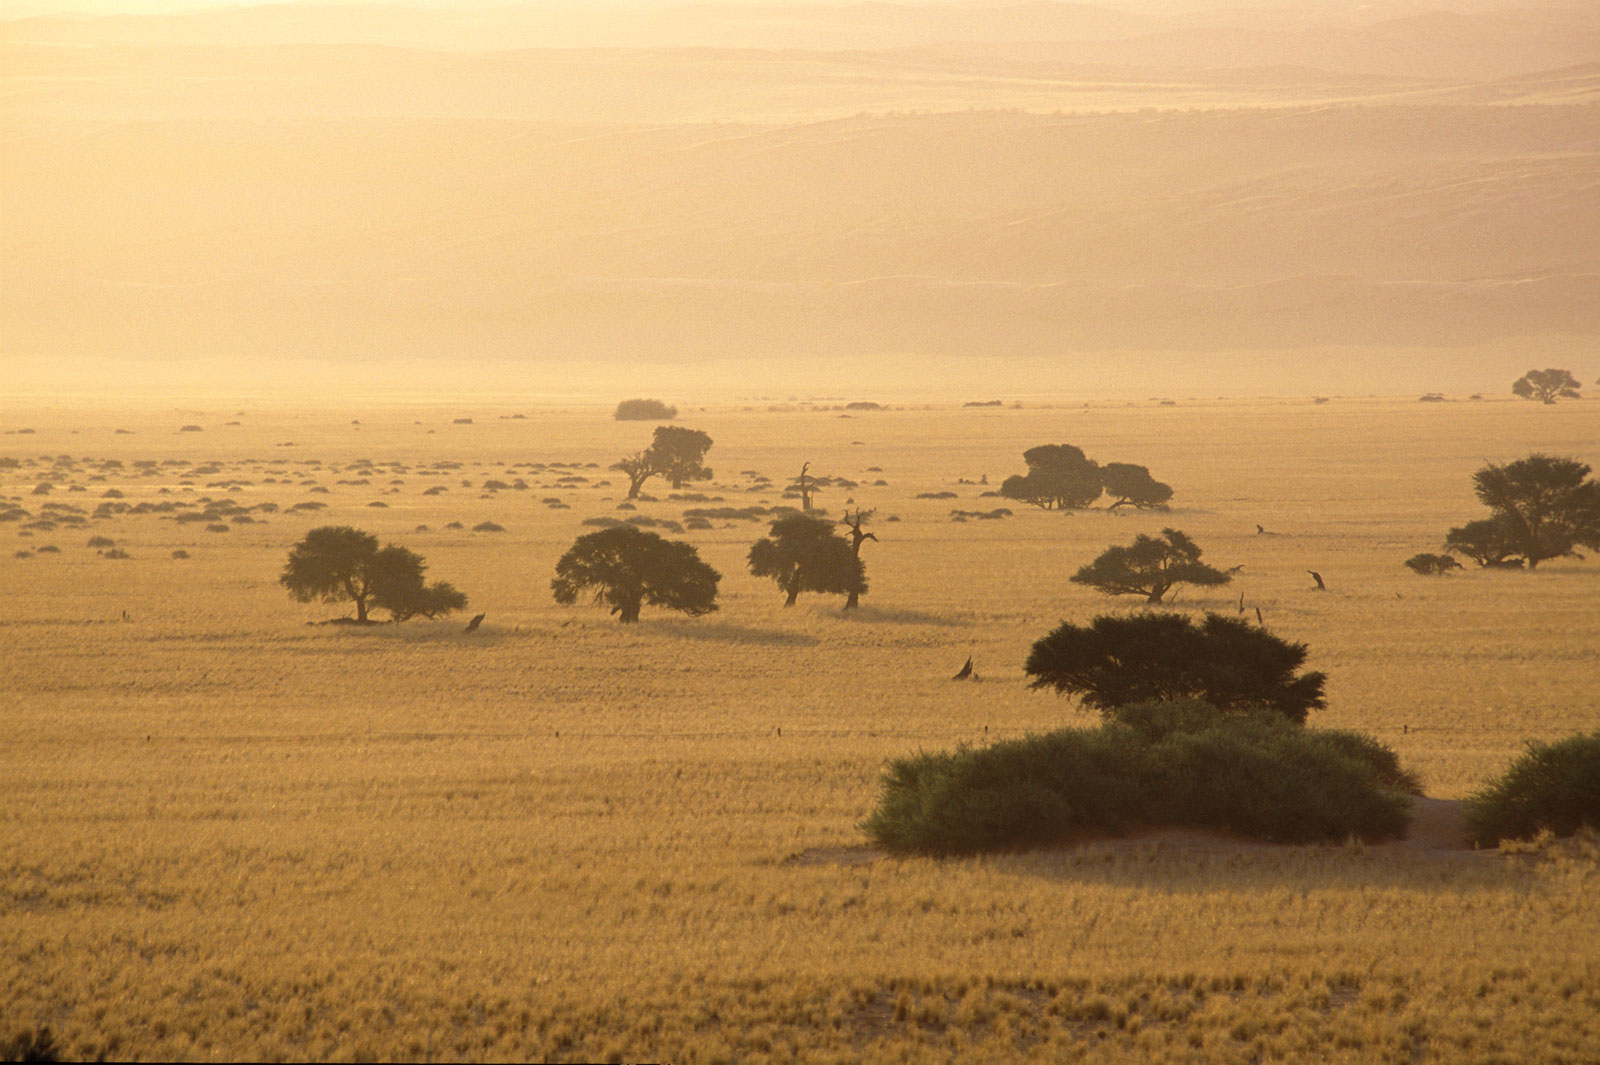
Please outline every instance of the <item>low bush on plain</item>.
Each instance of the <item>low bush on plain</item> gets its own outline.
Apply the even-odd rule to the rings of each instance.
[[[1467,819],[1470,832],[1478,844],[1491,847],[1505,840],[1526,839],[1546,830],[1557,836],[1571,836],[1583,826],[1600,831],[1600,730],[1552,743],[1529,742],[1526,752],[1499,778],[1468,797]]]
[[[1273,714],[1220,711],[1197,700],[1171,700],[1126,706],[1099,728],[1063,730],[982,748],[923,754],[892,761],[883,776],[879,806],[861,826],[873,840],[890,851],[942,855],[1013,849],[1093,835],[1122,834],[1139,827],[1175,826],[1229,831],[1259,839],[1289,843],[1337,842],[1353,836],[1372,841],[1404,836],[1411,796],[1421,791],[1415,777],[1401,769],[1392,752],[1366,737],[1344,732],[1303,729]]]

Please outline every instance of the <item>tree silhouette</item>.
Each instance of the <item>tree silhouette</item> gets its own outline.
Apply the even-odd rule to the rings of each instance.
[[[557,603],[572,604],[584,593],[592,593],[595,603],[606,603],[622,623],[635,623],[644,604],[680,611],[694,617],[715,611],[720,573],[700,560],[694,546],[680,541],[671,541],[632,525],[622,524],[579,537],[558,562],[551,588]]]
[[[1460,563],[1449,554],[1419,553],[1406,560],[1403,564],[1422,576],[1441,576],[1446,575],[1453,570],[1461,568]]]
[[[640,399],[622,400],[617,406],[613,416],[615,420],[661,420],[670,421],[679,414],[676,408],[655,399]]]
[[[1531,570],[1542,560],[1571,554],[1578,545],[1600,550],[1600,483],[1587,478],[1591,467],[1574,459],[1537,454],[1505,465],[1489,464],[1473,475],[1478,499],[1491,508],[1504,536]],[[1463,530],[1452,530],[1451,537]]]
[[[752,545],[748,557],[750,571],[755,577],[771,577],[786,594],[785,607],[794,605],[801,591],[829,594],[846,594],[865,587],[864,569],[850,543],[834,533],[833,522],[805,515],[794,515],[772,521],[770,535]]]
[[[1076,446],[1061,444],[1034,447],[1025,452],[1023,457],[1028,467],[1027,474],[1008,477],[1002,482],[1000,493],[1003,497],[1029,503],[1044,509],[1085,508],[1101,496],[1102,488],[1099,467]]]
[[[1130,505],[1140,509],[1164,508],[1173,495],[1173,489],[1164,483],[1155,480],[1145,466],[1126,463],[1107,463],[1100,467],[1101,483],[1106,493],[1115,498],[1109,509]]]
[[[646,480],[657,472],[651,465],[645,453],[641,451],[632,456],[624,458],[612,464],[609,468],[623,473],[629,477],[630,485],[627,499],[637,499]]]
[[[860,595],[866,591],[867,583],[863,564],[860,560],[860,550],[864,541],[869,539],[876,542],[877,538],[874,533],[863,531],[863,527],[875,512],[871,510],[864,510],[858,507],[854,516],[847,509],[840,523],[845,525],[850,531],[851,538],[850,545],[856,564],[857,581],[850,589],[844,610],[858,609]]]
[[[657,426],[653,440],[642,456],[652,471],[668,478],[674,489],[681,489],[688,481],[709,480],[714,474],[703,464],[705,455],[714,442],[704,431],[672,426]]]
[[[1536,399],[1545,404],[1554,404],[1558,398],[1579,399],[1581,385],[1569,371],[1562,369],[1546,369],[1542,370],[1530,370],[1512,385],[1513,393],[1525,399]]]
[[[1069,580],[1093,587],[1109,595],[1144,594],[1150,604],[1160,603],[1165,593],[1178,583],[1217,586],[1229,583],[1232,576],[1199,561],[1201,549],[1181,531],[1167,527],[1158,539],[1140,533],[1130,546],[1109,548],[1091,563],[1081,568]]]
[[[1524,560],[1517,556],[1520,549],[1514,529],[1504,517],[1498,516],[1469,522],[1463,526],[1451,529],[1445,539],[1445,550],[1473,559],[1480,567],[1497,568],[1521,568]]]
[[[434,618],[465,607],[466,597],[446,582],[424,584],[425,561],[416,552],[391,544],[380,549],[375,536],[348,526],[324,526],[313,529],[292,548],[279,581],[297,601],[355,602],[358,622],[367,622],[370,608],[387,609],[398,622],[420,615]]]
[[[1086,627],[1065,623],[1033,644],[1025,666],[1035,688],[1052,687],[1059,693],[1080,695],[1085,706],[1105,712],[1144,701],[1197,698],[1221,710],[1237,712],[1265,709],[1302,724],[1310,710],[1323,707],[1325,675],[1316,671],[1295,676],[1308,654],[1305,645],[1285,641],[1244,621],[1209,613],[1198,627],[1188,616],[1168,613],[1143,613],[1127,617],[1099,616]]]

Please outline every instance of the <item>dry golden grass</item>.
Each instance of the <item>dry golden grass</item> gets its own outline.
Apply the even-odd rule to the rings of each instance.
[[[975,410],[686,410],[680,422],[708,430],[725,505],[778,502],[737,472],[756,469],[781,483],[800,468],[862,482],[817,501],[878,507],[878,541],[865,547],[872,587],[857,618],[814,596],[792,609],[740,565],[757,523],[684,534],[723,575],[722,612],[697,621],[655,614],[624,630],[593,608],[558,608],[547,591],[555,560],[593,515],[610,514],[627,487],[602,468],[649,436],[603,411],[457,407],[173,413],[4,408],[0,453],[34,463],[0,471],[0,496],[93,508],[114,487],[127,503],[220,496],[283,508],[219,534],[145,514],[50,530],[0,526],[15,546],[0,556],[4,803],[0,803],[0,1035],[48,1024],[69,1054],[160,1057],[776,1060],[1588,1061],[1600,1052],[1600,861],[1584,844],[1526,857],[1381,848],[1246,848],[1162,839],[964,861],[868,860],[855,825],[873,806],[882,761],[902,753],[1089,720],[1068,702],[1024,687],[1027,646],[1060,620],[1127,608],[1066,580],[1102,547],[1171,523],[1193,535],[1216,565],[1245,565],[1234,587],[1179,597],[1180,608],[1236,610],[1239,595],[1329,673],[1330,706],[1314,723],[1369,730],[1397,748],[1437,797],[1458,798],[1505,767],[1523,743],[1595,727],[1600,571],[1593,561],[1424,580],[1400,564],[1479,511],[1468,478],[1480,464],[1541,450],[1599,462],[1600,418],[1585,405],[1337,400]],[[351,523],[415,549],[489,617],[470,638],[457,619],[360,630],[306,626],[343,608],[293,603],[274,582],[288,547],[314,524]],[[1025,447],[1065,440],[1099,458],[1143,463],[1178,490],[1169,515],[1046,514],[977,494],[1020,468]],[[80,459],[47,497],[31,494],[59,454]],[[948,511],[1002,506],[1014,517],[952,524]],[[640,513],[682,518],[654,481]],[[983,679],[974,686],[947,680],[970,653]],[[109,536],[132,557],[111,561],[84,544]],[[531,487],[484,496],[482,481],[520,477]],[[599,463],[599,468],[506,468],[525,462]],[[134,461],[183,459],[146,478]],[[1332,591],[1313,593],[1306,569],[1322,571]]]

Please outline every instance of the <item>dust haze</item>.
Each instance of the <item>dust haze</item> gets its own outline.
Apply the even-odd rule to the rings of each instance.
[[[871,394],[885,399],[1500,391],[1527,367],[1581,362],[1600,330],[1600,10],[1588,2],[1279,3],[1245,11],[1198,4],[834,5],[423,6],[295,3],[130,13],[111,4],[16,3],[0,26],[3,164],[0,354],[13,396],[279,392],[298,396],[478,394],[604,400],[645,388],[708,399]]]

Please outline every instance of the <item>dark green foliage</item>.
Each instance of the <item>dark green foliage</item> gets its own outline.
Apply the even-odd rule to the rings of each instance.
[[[592,591],[595,603],[606,603],[623,624],[637,622],[643,604],[659,606],[697,616],[715,611],[719,573],[701,560],[692,544],[669,540],[626,523],[579,537],[557,565],[551,588],[557,603],[572,604],[581,594]]]
[[[836,594],[858,593],[867,587],[864,569],[850,542],[835,534],[833,521],[804,515],[795,515],[772,521],[770,535],[752,545],[748,555],[749,570],[755,577],[771,577],[786,594],[786,606],[792,606],[802,591]]]
[[[1174,585],[1184,583],[1206,586],[1219,586],[1230,582],[1231,576],[1199,561],[1202,550],[1181,531],[1167,527],[1158,539],[1140,533],[1130,546],[1109,548],[1091,563],[1081,568],[1069,580],[1093,587],[1107,595],[1134,594],[1145,595],[1148,603],[1157,604]]]
[[[1571,836],[1581,827],[1600,830],[1600,732],[1576,735],[1554,743],[1529,742],[1526,752],[1498,779],[1470,796],[1467,805],[1468,828],[1479,845],[1493,846],[1504,840],[1525,839],[1547,830],[1557,836]]]
[[[1140,509],[1164,508],[1174,493],[1170,486],[1155,480],[1144,465],[1112,462],[1100,467],[1101,482],[1106,494],[1116,499],[1110,505],[1110,509],[1130,505]]]
[[[1209,613],[1198,627],[1188,616],[1168,613],[1144,613],[1126,617],[1100,616],[1084,627],[1065,623],[1033,645],[1025,666],[1036,687],[1054,687],[1059,693],[1080,695],[1085,706],[1103,711],[1149,700],[1195,698],[1228,712],[1262,709],[1303,724],[1309,710],[1323,707],[1324,673],[1310,672],[1296,676],[1308,653],[1304,645],[1285,641],[1243,621]]]
[[[614,420],[658,420],[669,421],[675,418],[678,412],[676,408],[654,399],[631,399],[619,402],[614,413]]]
[[[1516,532],[1506,518],[1497,516],[1469,522],[1465,525],[1450,530],[1445,541],[1446,550],[1472,559],[1482,567],[1495,568],[1521,568],[1524,562],[1518,555],[1519,548],[1516,538]]]
[[[1426,553],[1419,553],[1406,560],[1404,565],[1423,576],[1441,576],[1461,567],[1459,562],[1449,555]]]
[[[1027,474],[1005,478],[1000,488],[1000,494],[1004,497],[1029,503],[1044,509],[1082,508],[1091,505],[1102,493],[1099,467],[1075,445],[1041,445],[1026,451],[1023,456],[1028,468]]]
[[[1574,459],[1537,454],[1505,465],[1489,464],[1473,475],[1477,497],[1494,512],[1498,534],[1531,569],[1543,560],[1572,554],[1578,545],[1600,550],[1600,483],[1587,478],[1591,467]],[[1465,530],[1452,530],[1451,539]]]
[[[424,584],[425,562],[419,554],[392,544],[379,549],[377,538],[348,526],[324,526],[312,530],[292,548],[279,581],[297,601],[355,602],[358,622],[367,622],[370,608],[388,609],[397,622],[419,615],[434,618],[465,607],[467,598],[448,583]]]
[[[1547,369],[1543,370],[1530,370],[1513,384],[1512,393],[1526,399],[1536,399],[1546,404],[1554,404],[1558,398],[1579,399],[1581,385],[1569,371],[1562,369]]]
[[[1146,704],[1136,716],[1147,729],[1113,721],[1093,730],[1064,730],[973,750],[918,755],[892,761],[883,774],[880,804],[862,826],[875,842],[893,851],[939,855],[1010,849],[1100,834],[1119,834],[1140,826],[1179,826],[1227,830],[1262,839],[1294,843],[1395,838],[1405,834],[1412,778],[1400,772],[1391,752],[1366,739],[1297,728],[1280,720],[1233,716],[1188,702],[1165,706]],[[1399,775],[1399,786],[1384,777]]]

